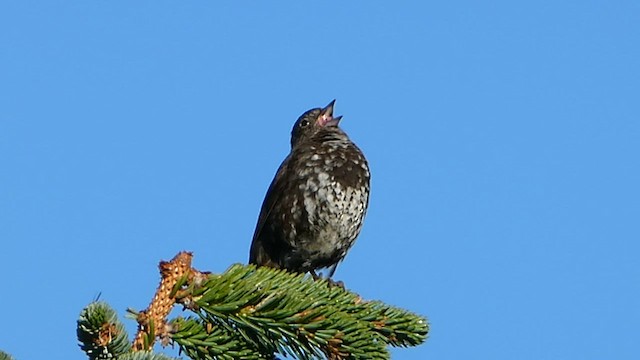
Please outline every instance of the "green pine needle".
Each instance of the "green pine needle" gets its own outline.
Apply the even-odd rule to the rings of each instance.
[[[11,356],[3,351],[0,350],[0,360],[15,360]]]
[[[118,360],[178,360],[178,358],[174,358],[163,354],[146,351],[138,351],[136,352],[130,352],[119,357],[118,356]]]
[[[108,305],[103,302],[93,302],[83,309],[77,322],[77,337],[81,348],[88,356],[90,360],[101,359],[111,359],[116,358],[125,353],[130,351],[131,347],[129,343],[128,336],[122,323],[118,320],[116,312]]]
[[[199,319],[190,319],[173,322],[178,330],[172,337],[188,355],[198,359],[225,359],[232,346],[236,358],[256,359],[255,354],[237,352],[242,349],[253,348],[261,356],[268,358],[275,353],[286,354],[302,360],[325,358],[389,359],[389,354],[386,346],[414,346],[423,342],[429,329],[425,318],[377,301],[369,302],[362,301],[358,295],[337,287],[329,287],[325,281],[315,281],[303,275],[264,267],[247,266],[236,264],[220,275],[213,275],[200,288],[190,288]],[[202,336],[202,331],[207,328],[212,329],[206,337],[205,343],[197,343],[194,336]]]

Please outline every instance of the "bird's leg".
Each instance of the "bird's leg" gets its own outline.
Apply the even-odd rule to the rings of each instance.
[[[313,280],[317,281],[318,280],[323,278],[314,271],[316,270],[311,270],[310,273],[313,279]]]
[[[330,286],[337,286],[343,289],[345,289],[344,283],[341,281],[334,281],[332,278],[337,268],[338,264],[337,262],[336,264],[332,265],[329,269],[328,277],[328,281]]]
[[[328,277],[326,278],[327,284],[330,287],[339,287],[343,289],[345,289],[344,283],[341,281],[335,281],[331,279],[331,275],[335,272],[335,267],[337,266],[333,265],[331,269]],[[314,271],[316,270],[312,270],[309,272],[314,280],[314,281],[323,280],[325,279]]]
[[[329,269],[328,278],[332,278],[337,268],[338,264],[337,262],[336,264],[332,265]]]

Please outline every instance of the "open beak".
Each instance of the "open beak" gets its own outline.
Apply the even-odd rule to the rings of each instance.
[[[333,113],[334,105],[336,100],[335,99],[329,103],[326,107],[321,110],[321,113],[316,122],[321,126],[337,126],[342,118],[342,116],[333,117]]]

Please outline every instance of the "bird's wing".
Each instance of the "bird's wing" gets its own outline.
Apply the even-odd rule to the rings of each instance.
[[[275,176],[270,185],[265,196],[253,236],[250,252],[250,257],[249,262],[261,265],[267,265],[263,262],[268,261],[264,257],[268,255],[263,253],[265,244],[261,243],[267,239],[261,239],[261,234],[274,206],[279,200],[285,186],[285,179],[290,158],[290,154],[282,163],[278,169]],[[275,266],[277,264],[271,264],[271,266]],[[262,260],[258,258],[264,258]]]

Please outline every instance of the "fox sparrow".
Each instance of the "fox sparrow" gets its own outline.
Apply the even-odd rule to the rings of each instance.
[[[291,151],[280,166],[269,187],[263,202],[251,245],[249,262],[257,265],[274,267],[296,272],[310,272],[315,276],[315,269],[329,268],[329,278],[333,275],[338,263],[343,259],[360,232],[368,205],[370,186],[370,174],[367,162],[362,152],[338,125],[342,117],[333,117],[334,100],[324,108],[314,108],[301,115],[295,123],[291,135]]]

